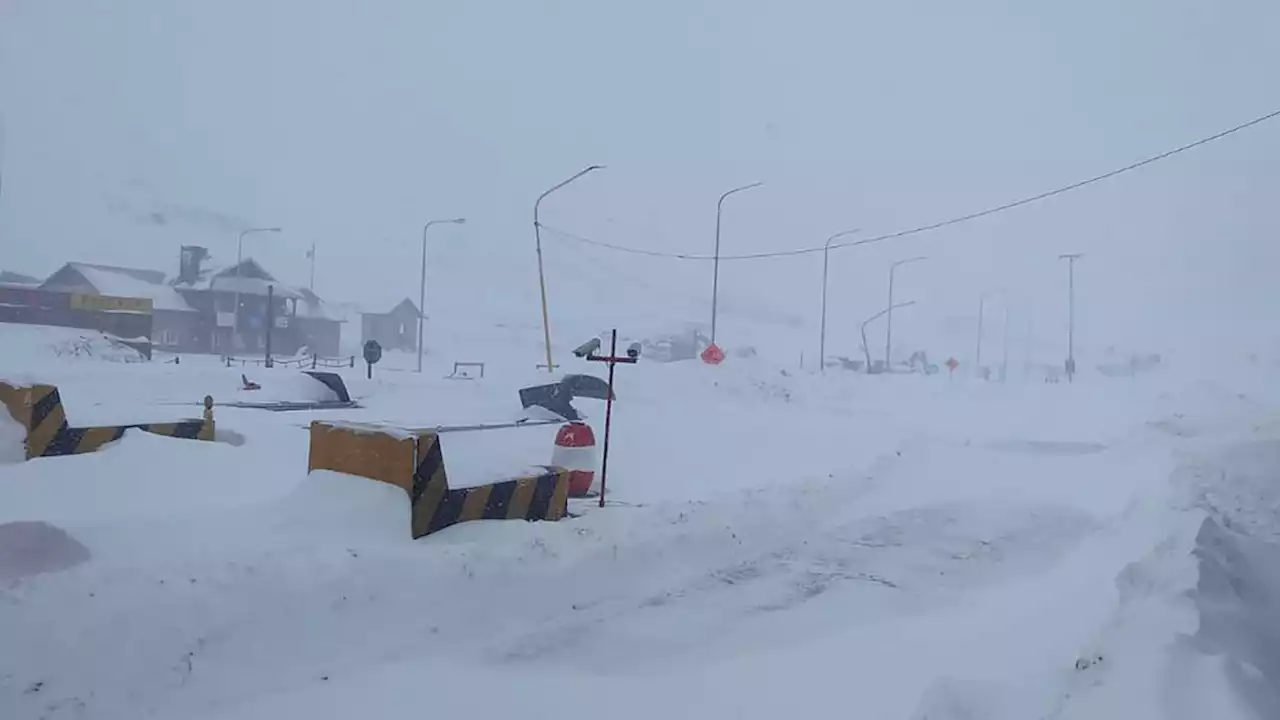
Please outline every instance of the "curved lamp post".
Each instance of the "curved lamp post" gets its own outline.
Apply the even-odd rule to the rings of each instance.
[[[538,269],[541,298],[541,308],[543,324],[546,364],[549,373],[555,372],[552,357],[547,296],[540,235],[540,226],[539,211],[540,203],[548,196],[593,171],[604,169],[604,165],[591,165],[545,191],[535,200],[534,215],[534,222]]]
[[[716,339],[718,294],[718,270],[720,258],[721,219],[724,200],[734,194],[762,186],[762,182],[754,183],[737,187],[722,194],[718,200],[717,208],[713,269],[712,309],[711,314],[711,334],[710,340],[713,345]]]
[[[824,245],[822,283],[822,300],[820,326],[820,350],[819,354],[820,372],[825,373],[825,342],[827,307],[827,286],[829,259],[829,251],[833,242],[837,239],[857,233],[861,229],[852,229],[839,232],[832,235],[827,239]]]
[[[887,371],[890,366],[891,341],[892,337],[892,311],[894,307],[893,299],[894,293],[894,274],[897,267],[906,264],[925,260],[928,258],[921,256],[895,261],[890,265],[889,274],[888,304],[886,334],[885,367]]]
[[[422,237],[421,269],[420,284],[420,296],[418,308],[417,339],[417,372],[421,374],[423,362],[425,303],[427,244],[427,231],[434,224],[454,224],[461,225],[466,223],[465,218],[457,218],[433,220],[429,221],[423,226]]]

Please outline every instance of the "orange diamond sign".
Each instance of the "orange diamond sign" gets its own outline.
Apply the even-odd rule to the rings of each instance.
[[[725,357],[724,353],[716,344],[712,343],[702,352],[700,356],[703,362],[710,365],[718,365],[724,361]]]

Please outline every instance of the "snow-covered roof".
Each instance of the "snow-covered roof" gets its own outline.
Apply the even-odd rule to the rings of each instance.
[[[86,279],[99,294],[108,296],[151,299],[154,310],[179,311],[194,311],[181,295],[168,285],[164,284],[165,277],[164,272],[84,263],[72,262],[67,265]]]
[[[225,292],[238,292],[243,295],[266,296],[268,286],[273,286],[274,297],[302,299],[302,295],[299,290],[276,280],[251,258],[245,258],[240,264],[202,271],[200,279],[193,283],[174,283],[175,288],[183,289]]]
[[[346,322],[345,318],[339,310],[330,306],[309,289],[301,288],[299,291],[300,297],[297,304],[296,315],[303,318],[326,320],[337,322]]]
[[[37,286],[41,283],[41,279],[20,273],[4,270],[0,270],[0,285],[19,286]]]

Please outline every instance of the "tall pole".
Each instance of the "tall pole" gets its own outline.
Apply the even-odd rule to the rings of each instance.
[[[717,208],[713,269],[713,279],[710,342],[715,345],[717,324],[718,288],[718,272],[720,257],[721,220],[723,204],[726,198],[737,193],[761,186],[761,182],[754,183],[737,187],[722,194],[718,200]]]
[[[983,334],[983,326],[985,305],[986,293],[981,293],[978,314],[976,350],[975,357],[975,371],[980,378],[982,375],[982,367],[981,358]]]
[[[316,262],[315,254],[316,250],[315,243],[313,242],[309,253],[310,265],[309,290],[314,291],[315,267],[315,260]]]
[[[554,366],[552,356],[547,295],[540,235],[540,221],[539,210],[541,201],[549,195],[591,172],[605,168],[601,165],[591,165],[545,191],[535,200],[534,219],[535,237],[541,300],[541,310],[543,323],[546,364],[549,373],[554,373]]]
[[[820,326],[820,349],[819,356],[820,372],[825,373],[825,343],[827,308],[827,288],[829,257],[829,253],[832,243],[839,238],[859,232],[860,228],[838,232],[829,237],[824,244],[822,284],[822,300]]]
[[[890,265],[889,272],[889,281],[887,310],[886,343],[884,366],[887,373],[890,369],[891,365],[891,350],[893,310],[894,306],[893,298],[894,294],[894,275],[898,266],[913,262],[921,261],[928,258],[920,256],[894,262]]]
[[[1004,320],[1003,337],[1002,360],[1000,382],[1007,382],[1009,355],[1010,327],[1010,318],[1008,300],[1007,295],[1004,304]]]
[[[1029,381],[1031,376],[1033,333],[1033,320],[1028,310],[1025,329],[1024,358],[1024,379]]]
[[[1068,263],[1068,277],[1069,281],[1068,294],[1069,317],[1068,332],[1068,355],[1065,368],[1069,383],[1073,382],[1076,365],[1074,355],[1074,265],[1076,260],[1083,256],[1080,252],[1073,254],[1061,254],[1058,259],[1066,259]]]
[[[421,374],[423,365],[424,337],[424,320],[426,312],[425,301],[426,277],[427,245],[427,231],[433,224],[465,224],[465,218],[454,218],[450,219],[429,221],[423,226],[422,241],[420,287],[418,310],[417,335],[417,372]]]
[[[250,228],[239,233],[237,245],[237,259],[235,276],[235,282],[232,339],[240,339],[240,323],[239,319],[241,295],[241,265],[243,261],[243,243],[245,236],[256,233],[280,233],[282,228],[275,227],[271,228]]]
[[[878,318],[887,314],[893,309],[906,307],[915,304],[915,301],[907,301],[887,308],[864,320],[860,328],[862,342],[866,363],[866,368],[868,375],[871,371],[871,359],[866,334],[866,326]]]

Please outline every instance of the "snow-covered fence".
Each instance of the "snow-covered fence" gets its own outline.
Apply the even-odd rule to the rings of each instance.
[[[346,368],[355,366],[355,356],[323,357],[314,354],[295,357],[271,358],[269,367],[295,368]],[[268,366],[267,359],[262,357],[246,358],[227,356],[223,356],[224,366],[229,367],[236,365],[241,367],[250,366]]]

